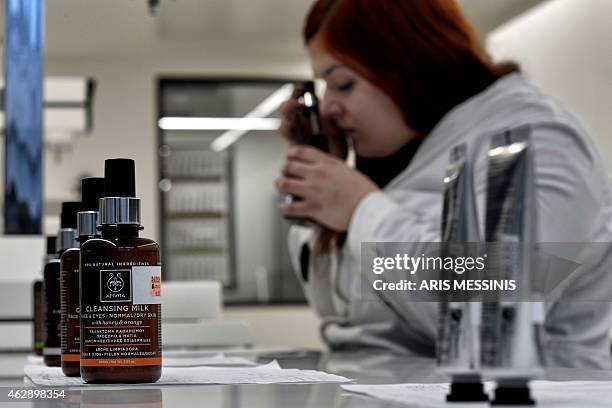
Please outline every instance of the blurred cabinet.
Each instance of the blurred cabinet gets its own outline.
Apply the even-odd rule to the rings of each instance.
[[[231,209],[231,151],[214,152],[207,148],[207,138],[203,137],[196,142],[187,143],[170,139],[165,141],[160,149],[161,163],[161,172],[160,189],[162,196],[162,211],[163,237],[165,252],[164,261],[167,278],[173,280],[218,280],[227,288],[235,284],[234,268],[232,264],[233,254],[231,235],[232,228]]]
[[[165,127],[159,130],[159,168],[160,216],[163,275],[165,280],[216,280],[222,282],[224,289],[224,302],[236,304],[271,303],[305,303],[304,293],[290,264],[287,249],[287,232],[289,225],[278,212],[279,196],[273,185],[284,160],[287,146],[275,129],[245,131],[240,139],[228,149],[218,152],[211,150],[211,143],[222,135],[233,134],[229,129],[206,130],[180,129]],[[271,106],[270,99],[285,87],[288,81],[278,80],[161,78],[158,85],[158,118],[193,118],[206,119],[247,117],[264,105]],[[279,117],[274,106],[264,117],[275,120]]]

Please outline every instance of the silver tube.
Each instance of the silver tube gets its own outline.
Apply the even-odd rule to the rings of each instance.
[[[537,340],[538,324],[532,316],[544,314],[533,312],[543,307],[543,302],[525,302],[531,295],[530,281],[534,268],[535,257],[533,253],[536,236],[537,222],[535,208],[533,164],[533,154],[530,142],[531,127],[525,126],[508,131],[493,138],[488,155],[486,222],[486,241],[493,244],[489,256],[488,264],[494,277],[500,279],[515,279],[518,287],[516,292],[501,294],[483,304],[483,326],[481,334],[482,347],[481,360],[483,366],[497,381],[528,381],[540,372]]]
[[[129,197],[106,197],[100,199],[100,225],[140,225],[141,221],[140,216],[140,199]]]
[[[76,229],[70,228],[63,228],[58,231],[56,248],[57,252],[65,251],[65,250],[73,248],[80,248],[77,239],[77,233]]]
[[[467,148],[464,143],[452,149],[444,180],[444,194],[441,231],[441,257],[448,257],[478,256],[481,250],[476,201],[473,188],[472,171],[467,158]],[[479,340],[480,304],[476,302],[469,302],[459,296],[456,300],[452,290],[439,302],[439,317],[437,354],[439,371],[450,374],[454,382],[469,383],[477,383],[481,381],[479,373]],[[445,278],[452,280],[456,278],[450,270]]]

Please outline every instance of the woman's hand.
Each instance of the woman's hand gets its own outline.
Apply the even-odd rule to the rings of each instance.
[[[309,121],[304,114],[304,105],[299,101],[304,92],[304,87],[296,84],[291,98],[281,104],[279,110],[281,117],[281,124],[279,129],[279,133],[292,144],[303,144],[307,145],[311,139],[312,135]],[[330,120],[321,115],[321,131],[326,136],[328,143],[329,153],[342,159],[346,158],[348,150],[348,145],[346,137],[342,131]]]
[[[371,192],[379,190],[377,186],[363,174],[349,167],[345,162],[334,156],[324,153],[317,149],[306,146],[294,146],[288,151],[287,159],[282,168],[283,175],[276,181],[276,187],[281,194],[291,194],[300,198],[294,202],[281,204],[279,208],[284,216],[310,218],[322,225],[337,231],[346,231],[354,211],[361,199]]]

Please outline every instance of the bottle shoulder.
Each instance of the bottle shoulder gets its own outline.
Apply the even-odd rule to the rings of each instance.
[[[81,251],[86,251],[107,248],[109,249],[114,248],[132,248],[143,249],[159,250],[159,244],[155,241],[147,238],[137,237],[121,237],[117,238],[95,238],[87,240],[81,247]]]
[[[78,248],[70,248],[63,252],[59,260],[60,262],[68,258],[72,258],[79,255],[80,249]]]
[[[60,259],[53,259],[46,263],[43,271],[43,275],[49,272],[53,272],[61,270],[60,269]]]
[[[50,260],[46,263],[44,268],[46,269],[48,268],[52,268],[60,265],[60,259],[58,258],[56,259],[54,259]]]

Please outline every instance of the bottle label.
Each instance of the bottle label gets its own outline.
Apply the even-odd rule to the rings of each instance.
[[[60,355],[61,345],[61,313],[60,290],[60,263],[58,261],[49,263],[45,268],[44,280],[45,322],[45,330],[43,354],[51,356]]]
[[[44,299],[43,286],[42,281],[36,281],[34,287],[33,297],[34,303],[34,348],[37,353],[42,353],[44,345],[43,340],[43,334],[45,330],[44,325],[44,315],[43,317],[44,310],[43,303]]]
[[[98,367],[123,366],[140,366],[161,365],[161,266],[131,265],[126,262],[94,262],[85,264],[81,277],[83,298],[81,302],[81,366]]]
[[[62,328],[61,345],[61,356],[63,362],[79,362],[80,345],[79,298],[79,251],[73,249],[63,254],[60,261],[61,271],[60,275],[61,291]]]

